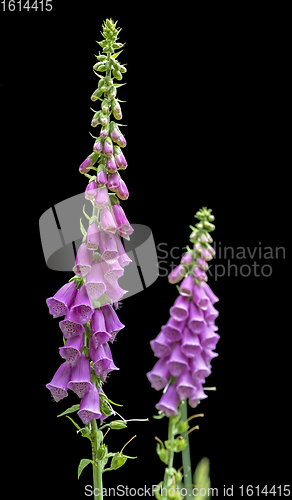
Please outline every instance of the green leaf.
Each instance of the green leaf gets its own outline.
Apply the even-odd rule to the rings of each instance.
[[[78,468],[78,480],[84,468],[90,463],[95,466],[96,466],[95,462],[93,460],[87,459],[81,459]]]
[[[85,206],[85,203],[83,206],[83,212],[87,219],[90,220],[90,217],[86,214],[84,210]]]
[[[82,233],[84,237],[85,235],[86,237],[87,233],[82,223],[82,218],[80,218],[80,227],[81,233]]]
[[[78,404],[76,404],[72,406],[66,410],[62,413],[56,416],[59,417],[60,417],[68,414],[79,410],[80,406],[79,402]]]
[[[81,429],[79,425],[75,422],[74,421],[72,418],[66,415],[67,418],[70,419],[77,429],[80,430]]]
[[[128,84],[126,82],[122,84],[120,84],[114,83],[113,85],[117,88],[121,86]]]
[[[120,55],[122,51],[123,53],[123,49],[121,50],[120,51],[115,53],[111,55],[111,58],[117,58],[119,54]]]

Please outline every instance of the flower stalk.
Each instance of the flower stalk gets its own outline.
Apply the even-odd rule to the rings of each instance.
[[[114,79],[121,80],[126,70],[125,66],[120,64],[117,57],[123,50],[115,51],[124,45],[117,42],[120,30],[111,19],[105,19],[102,34],[104,40],[97,42],[101,47],[103,53],[96,56],[98,62],[92,67],[99,80],[98,86],[91,96],[92,102],[101,101],[101,109],[95,111],[91,123],[92,127],[100,126],[99,136],[94,138],[93,150],[79,167],[79,171],[88,181],[84,196],[93,205],[91,217],[83,212],[88,221],[88,228],[85,229],[80,218],[80,229],[83,236],[82,243],[78,249],[73,270],[75,274],[54,296],[47,299],[50,314],[55,318],[65,317],[59,322],[65,344],[59,351],[64,360],[50,383],[46,385],[55,401],[59,401],[68,396],[68,389],[79,396],[81,402],[72,406],[59,415],[68,417],[81,434],[91,441],[92,459],[81,459],[78,469],[78,479],[85,466],[92,463],[95,498],[102,499],[102,472],[118,469],[132,456],[123,455],[123,449],[119,452],[109,452],[104,441],[109,429],[121,429],[127,427],[127,421],[121,417],[122,421],[115,420],[103,426],[104,420],[111,416],[119,415],[113,408],[116,404],[107,397],[103,388],[110,372],[120,369],[114,363],[110,345],[115,342],[118,332],[125,327],[120,321],[116,312],[119,301],[126,292],[118,285],[118,278],[122,276],[125,268],[132,261],[127,255],[121,241],[122,237],[129,240],[133,230],[119,201],[128,199],[129,193],[119,171],[127,168],[127,162],[121,150],[127,143],[116,121],[123,117],[116,90],[123,84],[114,83]],[[75,411],[85,426],[81,428],[68,414]],[[101,430],[108,427],[104,435]],[[110,459],[109,467],[104,468]]]
[[[205,380],[211,373],[211,360],[218,355],[214,350],[220,337],[217,333],[218,327],[214,324],[219,313],[214,306],[218,299],[207,283],[207,278],[208,263],[215,253],[210,244],[213,241],[209,233],[214,230],[212,210],[204,207],[194,215],[200,220],[194,227],[190,226],[192,232],[189,238],[194,247],[187,246],[187,252],[183,255],[179,264],[169,275],[169,282],[176,285],[179,295],[170,309],[170,317],[155,339],[149,342],[155,356],[159,359],[151,370],[146,375],[153,388],[158,391],[163,389],[163,393],[156,407],[159,411],[157,418],[169,417],[168,439],[162,447],[159,441],[156,450],[159,457],[166,465],[164,479],[160,484],[164,488],[162,494],[157,493],[156,500],[165,500],[169,498],[182,499],[182,493],[192,496],[192,475],[190,454],[189,437],[190,433],[199,428],[198,424],[190,428],[189,421],[193,418],[204,414],[197,414],[187,418],[187,402],[193,409],[207,397],[205,390],[214,388],[204,387]],[[173,467],[174,453],[182,452],[184,482],[182,484],[182,474]]]

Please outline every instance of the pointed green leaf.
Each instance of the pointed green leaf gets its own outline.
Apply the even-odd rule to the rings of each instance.
[[[124,49],[123,49],[121,50],[120,51],[115,53],[111,55],[111,58],[117,58],[119,54],[120,56],[121,52],[123,52]]]
[[[118,88],[119,87],[128,84],[126,82],[122,84],[120,84],[114,83],[113,85]]]
[[[74,421],[72,418],[67,415],[65,416],[69,419],[70,419],[77,429],[80,430],[81,429],[79,425],[75,422]]]
[[[78,404],[76,404],[72,406],[66,410],[62,413],[56,416],[59,417],[60,417],[68,414],[79,410],[80,406],[79,402]]]
[[[84,237],[85,235],[86,237],[87,233],[82,223],[82,218],[80,218],[80,227],[81,233],[82,233]]]
[[[81,460],[78,467],[78,480],[84,468],[90,463],[94,465],[94,466],[96,465],[93,460],[87,459],[81,459]]]
[[[83,206],[83,212],[87,219],[90,220],[90,217],[86,214],[84,210],[85,206],[85,203]]]

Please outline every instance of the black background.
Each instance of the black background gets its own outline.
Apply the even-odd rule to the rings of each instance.
[[[122,205],[131,223],[145,224],[151,228],[156,245],[164,242],[164,249],[185,248],[196,211],[204,205],[214,210],[216,230],[212,235],[218,247],[272,248],[274,259],[259,258],[258,250],[253,259],[231,260],[238,268],[238,275],[210,276],[208,283],[219,298],[217,322],[221,336],[207,385],[218,387],[197,409],[206,415],[199,421],[200,429],[190,434],[192,467],[205,455],[210,459],[212,485],[223,499],[224,486],[234,485],[233,497],[239,497],[239,485],[283,485],[288,483],[288,461],[291,439],[288,423],[290,330],[288,270],[289,190],[287,147],[287,76],[285,12],[261,11],[206,6],[204,11],[195,6],[191,10],[178,4],[159,10],[155,4],[136,4],[132,7],[110,1],[108,8],[97,2],[58,2],[53,0],[53,12],[7,12],[2,15],[2,46],[1,107],[4,154],[3,171],[15,207],[17,235],[11,249],[16,263],[10,278],[20,282],[16,298],[22,317],[21,327],[14,321],[10,332],[13,342],[18,338],[11,362],[16,364],[17,398],[11,398],[16,407],[17,426],[23,445],[18,449],[19,457],[31,457],[23,486],[31,497],[84,498],[84,486],[93,480],[90,466],[77,481],[77,468],[80,458],[90,458],[90,443],[79,435],[69,420],[55,416],[77,401],[73,394],[58,404],[53,404],[46,386],[61,362],[58,351],[62,341],[57,324],[48,313],[45,299],[55,293],[73,274],[48,270],[43,256],[38,227],[39,218],[49,207],[85,190],[86,182],[77,169],[92,150],[91,108],[99,108],[89,100],[99,81],[92,71],[98,49],[102,22],[109,16],[122,28],[119,41],[127,43],[119,59],[129,69],[122,80],[128,84],[118,90],[118,97],[127,102],[122,105],[128,167],[122,174],[131,195]],[[124,452],[138,458],[127,462],[122,468],[103,475],[106,488],[123,484],[135,488],[156,484],[163,479],[164,466],[157,456],[155,436],[167,439],[167,421],[152,419],[160,395],[150,385],[145,375],[156,362],[149,344],[166,322],[178,291],[162,275],[148,289],[124,301],[118,314],[125,326],[113,347],[114,361],[121,371],[112,373],[107,384],[107,394],[113,401],[123,404],[121,411],[124,418],[149,418],[149,422],[131,422],[126,430],[110,431],[106,439],[110,451],[118,451],[133,435],[137,435]],[[273,270],[270,276],[241,276],[239,269],[244,263],[252,266],[255,260],[260,267],[269,264]],[[179,251],[162,266],[169,269],[172,262],[179,264]],[[217,255],[213,263],[227,265],[227,260]],[[275,258],[276,247],[284,247],[286,251]],[[173,465],[180,467],[178,455]]]

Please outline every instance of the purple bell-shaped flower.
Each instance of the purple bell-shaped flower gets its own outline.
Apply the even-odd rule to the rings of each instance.
[[[67,283],[60,288],[53,297],[46,299],[46,302],[49,308],[49,312],[53,315],[54,318],[62,316],[68,314],[70,308],[76,296],[77,292],[76,281],[71,282]]]
[[[90,423],[92,419],[98,419],[102,417],[102,413],[100,410],[100,405],[99,392],[95,384],[90,384],[90,387],[87,393],[83,397],[80,402],[80,408],[77,413],[80,418],[84,424]]]
[[[83,353],[78,357],[75,365],[72,368],[72,372],[70,380],[68,383],[67,387],[74,392],[81,398],[89,391],[90,387],[90,379],[91,375],[90,364],[89,360],[85,357]]]
[[[168,362],[169,356],[165,356],[167,357],[160,358],[154,366],[151,371],[147,372],[146,375],[151,384],[151,387],[155,389],[155,390],[159,390],[165,387],[170,376],[170,372],[166,364],[167,360]]]
[[[50,383],[46,384],[46,386],[50,391],[55,401],[57,402],[64,398],[68,396],[67,387],[69,381],[71,377],[71,373],[72,369],[71,364],[66,360],[58,369],[52,379]]]
[[[156,405],[155,407],[159,410],[165,412],[166,416],[171,417],[169,416],[175,415],[178,413],[177,408],[180,401],[179,395],[178,394],[176,390],[176,385],[174,384],[170,384],[167,390],[162,396],[160,400]]]

